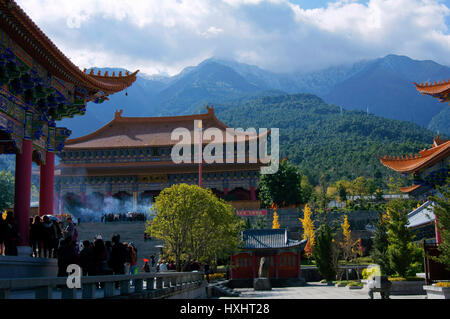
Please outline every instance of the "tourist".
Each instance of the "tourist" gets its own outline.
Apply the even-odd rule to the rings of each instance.
[[[74,225],[72,221],[72,219],[69,215],[66,220],[66,226],[64,230],[64,238],[69,238],[67,237],[73,238],[74,232]]]
[[[5,255],[10,256],[16,256],[18,255],[17,246],[20,236],[13,214],[13,212],[9,211],[7,213],[6,219],[6,223],[4,235]]]
[[[144,258],[143,260],[144,262],[144,266],[143,264],[142,270],[145,272],[150,272],[151,270],[149,264],[149,260]]]
[[[159,270],[160,272],[164,272],[168,271],[167,265],[165,261],[166,260],[162,260],[160,264],[159,265]]]
[[[128,246],[130,259],[129,274],[135,274],[135,273],[137,269],[137,253],[133,245],[130,243]]]
[[[155,261],[155,256],[153,253],[150,258],[151,258],[151,266],[152,268],[155,267],[156,259]]]
[[[81,244],[83,244],[83,248],[80,253],[80,265],[82,269],[83,275],[84,276],[90,276],[95,275],[96,271],[95,270],[96,265],[95,262],[93,247],[91,243],[87,240],[86,240]]]
[[[42,256],[41,248],[42,240],[42,236],[43,230],[40,216],[35,216],[32,223],[30,227],[30,238],[29,238],[32,249],[33,255],[35,258],[40,257],[41,254]]]
[[[117,234],[112,236],[112,247],[110,260],[109,265],[112,270],[114,274],[119,274],[121,275],[125,273],[125,265],[127,252],[126,248],[120,241],[120,235]]]
[[[46,214],[43,218],[42,229],[42,234],[43,254],[40,256],[46,258],[51,258],[54,239],[54,235],[55,233],[53,227],[53,223],[52,223],[47,215]]]
[[[79,258],[75,244],[70,237],[66,237],[62,242],[60,247],[58,251],[58,277],[67,277],[67,267],[72,264],[79,264]]]
[[[95,275],[105,275],[111,272],[108,268],[107,259],[107,250],[103,240],[100,238],[95,239],[94,244],[93,253],[94,257],[95,269]]]
[[[110,241],[105,241],[105,244],[107,256],[107,262],[109,266],[109,264],[112,248],[112,242]]]
[[[60,240],[61,241],[63,237],[62,230],[59,225],[59,224],[56,220],[52,220],[53,226],[52,224],[54,237],[52,245],[53,251],[54,253],[53,258],[57,258],[57,252],[59,248],[60,244]]]

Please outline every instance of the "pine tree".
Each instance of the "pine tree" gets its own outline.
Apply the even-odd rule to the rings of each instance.
[[[390,275],[392,272],[390,265],[387,251],[389,245],[387,229],[388,219],[388,214],[384,214],[380,213],[379,219],[375,227],[375,232],[373,242],[373,247],[371,256],[375,263],[379,265],[382,275]]]
[[[407,226],[408,221],[407,217],[409,210],[404,201],[394,200],[389,203],[389,211],[390,221],[388,224],[388,239],[389,243],[388,250],[388,257],[392,270],[402,277],[406,277],[407,275],[408,269],[413,261],[414,255],[416,248],[412,241],[412,235]]]
[[[324,277],[328,281],[333,281],[336,277],[336,271],[333,265],[333,238],[332,233],[330,227],[326,224],[322,224],[318,229],[317,234],[316,245],[313,254],[320,275]]]

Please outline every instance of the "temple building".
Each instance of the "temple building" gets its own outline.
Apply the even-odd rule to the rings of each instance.
[[[402,156],[389,156],[380,157],[381,163],[385,166],[401,174],[413,174],[413,185],[406,187],[399,187],[400,191],[420,200],[424,200],[436,191],[436,187],[444,184],[448,176],[449,170],[450,140],[443,140],[438,135],[434,140],[431,148],[419,151],[419,154]]]
[[[171,157],[172,148],[179,141],[171,138],[171,133],[178,128],[185,128],[194,136],[194,121],[201,121],[203,131],[215,127],[225,134],[228,127],[216,118],[213,107],[207,107],[207,113],[195,115],[160,117],[123,117],[122,111],[116,112],[113,120],[93,133],[67,141],[60,155],[61,161],[57,167],[56,186],[59,202],[58,206],[63,210],[72,201],[77,201],[86,209],[106,213],[130,210],[140,212],[165,188],[177,183],[198,184],[201,175],[202,187],[210,188],[216,195],[229,201],[237,207],[259,208],[257,197],[260,168],[263,164],[259,161],[251,161],[247,160],[243,163],[230,162],[218,163],[209,163],[203,162],[201,174],[199,174],[199,164],[194,162],[186,163],[175,163]],[[259,141],[261,134],[245,135],[247,149],[250,141]],[[213,140],[204,138],[202,142],[203,148]],[[195,153],[195,141],[192,141],[192,154]],[[224,157],[226,147],[222,145]],[[132,205],[125,206],[132,201]]]
[[[272,279],[297,279],[301,277],[301,253],[305,246],[306,240],[301,241],[288,239],[288,234],[287,229],[254,229],[250,230],[246,230],[241,233],[241,246],[239,250],[232,253],[230,258],[231,268],[231,279],[247,280],[257,278],[261,257],[267,257],[269,266],[269,277]]]
[[[440,81],[432,83],[423,83],[419,84],[415,83],[416,87],[417,90],[424,95],[429,95],[439,99],[442,102],[446,102],[450,103],[450,95],[449,97],[450,89],[450,80],[445,81],[444,79],[444,81]]]
[[[10,0],[0,0],[0,153],[5,154],[16,154],[14,212],[21,238],[18,249],[19,254],[28,255],[29,247],[29,227],[32,161],[40,165],[40,178],[39,211],[40,215],[53,213],[54,185],[54,168],[55,152],[62,151],[66,138],[72,133],[66,128],[57,126],[56,122],[62,119],[85,114],[87,102],[101,103],[111,94],[118,92],[130,86],[136,79],[136,73],[114,76],[87,74],[74,65],[52,42],[15,2]]]
[[[400,191],[423,202],[420,206],[413,210],[408,215],[408,227],[414,235],[416,241],[420,241],[424,251],[425,278],[428,285],[434,280],[446,280],[450,279],[450,274],[445,265],[436,262],[429,256],[439,256],[440,252],[438,248],[441,243],[441,232],[438,226],[438,222],[434,212],[434,202],[428,200],[429,195],[434,195],[441,196],[437,188],[440,186],[445,186],[450,173],[450,140],[441,139],[438,135],[434,140],[431,148],[419,151],[419,154],[393,157],[389,156],[380,157],[381,163],[387,167],[395,171],[404,175],[413,174],[413,184],[407,187],[399,187]],[[444,81],[431,84],[415,84],[417,89],[420,93],[438,98],[442,102],[450,102],[449,94],[450,88],[450,81]]]

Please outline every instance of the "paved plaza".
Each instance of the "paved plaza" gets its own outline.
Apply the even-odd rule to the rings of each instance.
[[[340,287],[330,286],[320,283],[309,283],[303,287],[292,287],[274,288],[270,291],[254,291],[253,288],[237,288],[233,289],[241,294],[239,298],[252,299],[368,299],[368,289],[353,289],[351,290],[346,287]],[[426,299],[426,295],[403,295],[401,296],[391,296],[390,299]],[[375,293],[374,299],[381,299],[380,294],[379,293]],[[219,299],[237,299],[234,297],[222,297]]]

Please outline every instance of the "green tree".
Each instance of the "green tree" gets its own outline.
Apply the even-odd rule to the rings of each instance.
[[[2,170],[4,171],[0,171],[0,210],[4,210],[13,207],[14,203],[14,176],[10,173],[12,172],[8,171]]]
[[[284,160],[280,163],[278,172],[274,174],[266,174],[261,176],[260,183],[260,191],[259,196],[262,202],[266,207],[274,204],[280,207],[305,203],[304,193],[303,195],[301,186],[302,182],[302,177],[297,167],[291,164],[286,160]]]
[[[156,198],[154,206],[157,213],[151,224],[151,233],[154,237],[164,241],[168,257],[175,259],[177,270],[181,271],[181,264],[191,259],[213,264],[224,255],[229,254],[231,250],[236,249],[239,241],[239,233],[243,228],[243,221],[234,214],[232,207],[222,200],[217,198],[209,189],[204,189],[195,185],[177,184],[163,190]]]
[[[380,212],[378,221],[375,227],[375,231],[374,235],[372,252],[371,256],[375,263],[379,265],[382,275],[391,275],[392,271],[390,265],[388,255],[388,248],[389,244],[388,237],[388,228],[387,228],[389,221],[387,215]]]
[[[347,191],[345,187],[342,183],[339,183],[338,186],[338,192],[339,200],[342,202],[346,202],[347,198]]]
[[[434,195],[429,199],[436,203],[434,207],[434,212],[437,217],[438,228],[440,229],[441,238],[442,242],[440,244],[438,248],[442,254],[436,260],[445,265],[450,271],[450,191],[449,187],[450,183],[450,178],[446,178],[446,185],[442,187],[438,187],[438,189],[441,194],[441,196]]]
[[[397,199],[391,201],[388,205],[388,216],[389,220],[388,227],[388,239],[389,243],[388,250],[388,255],[390,266],[394,272],[403,277],[407,276],[408,269],[413,262],[417,246],[412,242],[413,238],[411,233],[407,226],[408,222],[407,216],[409,212],[410,208],[409,202]]]
[[[317,231],[316,245],[313,251],[313,256],[320,274],[322,276],[328,281],[333,281],[336,277],[336,270],[333,264],[333,238],[331,228],[325,223],[320,225]]]

